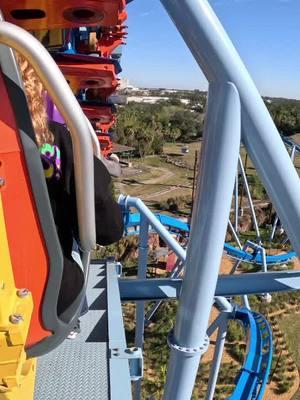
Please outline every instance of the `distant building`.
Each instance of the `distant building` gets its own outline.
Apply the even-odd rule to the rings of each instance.
[[[178,90],[174,89],[163,89],[161,92],[161,94],[173,94],[178,92]]]
[[[109,101],[110,101],[114,104],[120,105],[124,105],[127,104],[127,96],[125,95],[123,95],[116,93],[109,97]]]
[[[124,77],[125,78],[120,78],[119,82],[119,86],[118,88],[119,90],[134,91],[139,91],[140,89],[135,87],[132,85],[130,85],[129,79]]]
[[[168,97],[152,96],[128,96],[127,99],[128,102],[130,102],[145,103],[154,104],[159,101],[166,101],[170,99]]]
[[[170,97],[164,96],[148,96],[140,95],[142,96],[137,95],[133,96],[129,95],[128,97],[127,95],[127,102],[132,102],[143,103],[154,104],[160,101],[166,101],[170,100]],[[187,99],[179,99],[181,103],[186,105],[189,104],[190,101]]]

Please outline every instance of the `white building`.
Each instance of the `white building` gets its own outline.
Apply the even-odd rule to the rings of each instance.
[[[139,91],[139,88],[137,88],[132,85],[130,85],[129,79],[125,77],[123,77],[119,79],[119,85],[118,89],[121,90],[135,91]]]

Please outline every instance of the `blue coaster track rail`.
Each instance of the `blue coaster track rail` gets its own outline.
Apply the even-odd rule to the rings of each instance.
[[[235,319],[241,322],[248,333],[249,341],[247,346],[248,350],[244,364],[236,380],[236,386],[233,393],[227,400],[262,400],[271,367],[272,357],[272,333],[269,325],[266,319],[260,314],[249,310],[245,308],[239,308],[235,313]]]
[[[155,216],[163,225],[167,227],[170,233],[185,236],[189,236],[190,228],[189,224],[176,218],[167,215],[161,214],[155,214]],[[239,249],[229,244],[225,243],[224,246],[224,250],[230,255],[237,259],[260,265],[263,263],[261,254],[256,252],[251,253],[244,250]],[[140,213],[129,213],[125,215],[125,235],[131,236],[139,233],[140,219]],[[266,261],[267,265],[274,265],[286,263],[296,257],[296,253],[292,251],[290,252],[284,253],[276,255],[266,255]]]

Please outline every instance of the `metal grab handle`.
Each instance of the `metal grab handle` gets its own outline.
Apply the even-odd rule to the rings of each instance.
[[[0,21],[0,43],[8,46],[14,49],[24,56],[32,65],[66,122],[70,131],[73,147],[77,209],[79,232],[80,245],[82,250],[88,252],[95,247],[96,240],[95,227],[94,184],[93,146],[89,127],[87,123],[86,117],[71,90],[62,73],[51,56],[41,43],[25,30],[8,22]]]
[[[87,122],[91,137],[93,145],[93,149],[95,157],[101,159],[101,153],[100,144],[97,136],[95,132],[93,127],[92,127],[91,123],[87,117],[86,115],[85,117]]]

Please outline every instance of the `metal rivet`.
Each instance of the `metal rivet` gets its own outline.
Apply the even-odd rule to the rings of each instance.
[[[21,298],[27,297],[29,294],[29,290],[25,288],[21,288],[23,289],[19,289],[17,292],[17,296]]]
[[[18,324],[24,321],[24,319],[22,315],[20,314],[13,314],[11,315],[10,315],[9,319],[12,324]]]
[[[133,353],[138,351],[138,348],[136,347],[132,348],[127,348],[125,351],[126,353],[133,354]]]

